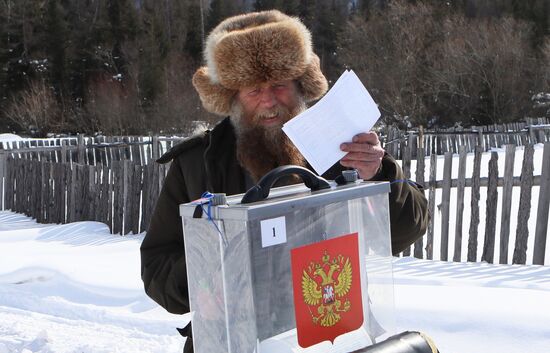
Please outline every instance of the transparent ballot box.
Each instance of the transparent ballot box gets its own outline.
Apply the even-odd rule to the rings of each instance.
[[[275,177],[262,186],[262,181],[245,195],[235,195],[227,198],[216,196],[180,205],[184,234],[189,296],[192,318],[193,345],[196,353],[229,352],[233,353],[254,352],[352,352],[395,335],[393,283],[388,200],[389,184],[385,182],[374,183],[355,180],[341,186],[309,174],[301,177],[305,183],[271,189]]]

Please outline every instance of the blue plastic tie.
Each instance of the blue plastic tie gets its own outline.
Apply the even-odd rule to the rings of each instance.
[[[213,194],[207,191],[202,194],[200,199],[199,199],[201,207],[203,211],[207,215],[207,219],[213,224],[225,245],[227,245],[227,243],[221,231],[214,220],[212,218],[211,213],[212,199],[214,196]],[[205,210],[204,208],[204,204],[207,204],[207,209]]]

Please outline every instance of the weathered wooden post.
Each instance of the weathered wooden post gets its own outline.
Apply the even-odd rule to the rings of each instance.
[[[498,152],[492,152],[489,164],[489,169],[487,193],[486,208],[486,218],[484,248],[483,247],[482,261],[486,261],[489,263],[493,263],[494,255],[495,237],[496,229],[496,218],[498,198],[498,192],[497,188],[498,184]]]
[[[4,147],[2,142],[0,142],[0,208],[1,210],[5,210],[5,195],[6,191],[4,185],[4,180],[6,174],[7,176],[6,170],[7,160],[7,156],[5,152],[4,154]]]
[[[425,154],[423,136],[423,131],[421,126],[420,130],[419,141],[419,145],[417,151],[417,159],[416,178],[416,182],[424,186],[425,159]],[[414,257],[419,258],[423,258],[423,239],[421,236],[414,244]],[[426,193],[426,191],[423,192]]]
[[[525,264],[528,238],[529,234],[528,227],[528,221],[530,217],[531,205],[531,192],[533,184],[533,162],[534,148],[532,144],[525,144],[524,153],[522,165],[522,169],[520,181],[520,196],[515,244],[513,256],[513,264]]]
[[[528,128],[529,134],[531,141],[532,144],[536,144],[537,143],[537,139],[533,125],[529,125]]]
[[[475,148],[474,164],[472,176],[471,193],[471,211],[468,246],[467,261],[471,262],[475,262],[477,258],[478,232],[478,226],[480,221],[479,216],[480,183],[481,155],[482,157],[483,147],[478,144]]]
[[[456,210],[455,231],[455,240],[453,262],[461,262],[462,236],[462,229],[464,206],[465,181],[466,161],[466,146],[460,146],[459,161],[458,179],[457,192],[457,206]]]
[[[85,164],[85,146],[84,135],[82,134],[78,134],[77,137],[78,144],[77,149],[77,163],[81,164]]]
[[[441,241],[440,258],[443,262],[448,260],[448,248],[449,226],[450,198],[451,183],[452,159],[452,152],[446,152],[444,159],[443,184],[442,196],[441,213]]]
[[[60,161],[58,161],[62,163],[66,163],[68,162],[67,153],[68,155],[68,150],[67,146],[68,142],[67,140],[62,140],[59,142],[61,142]]]
[[[533,264],[544,265],[545,251],[547,235],[547,228],[549,212],[550,196],[550,142],[544,143],[543,160],[543,164],[541,172],[541,177],[539,197],[537,211],[537,218],[535,234],[534,252],[533,259]]]
[[[430,221],[428,225],[427,236],[426,249],[426,255],[427,259],[432,260],[433,258],[433,251],[435,216],[435,206],[436,184],[437,157],[436,153],[432,153],[430,157],[430,167],[429,188],[428,209],[430,217]]]
[[[509,241],[511,208],[513,183],[513,171],[515,155],[515,145],[508,144],[506,145],[504,178],[503,197],[501,222],[500,239],[500,243],[499,264],[508,264],[508,245]]]
[[[156,135],[152,137],[152,143],[151,154],[153,162],[157,160],[160,156],[159,155],[159,139],[157,135]]]

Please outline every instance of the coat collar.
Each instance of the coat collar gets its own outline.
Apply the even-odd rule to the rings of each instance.
[[[206,170],[207,186],[211,192],[224,192],[229,195],[241,193],[245,191],[244,171],[237,161],[236,152],[236,137],[234,128],[229,117],[226,117],[214,127],[207,137],[207,146],[204,155]]]

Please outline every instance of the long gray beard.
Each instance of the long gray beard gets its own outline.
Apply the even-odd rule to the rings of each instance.
[[[252,121],[251,125],[244,123],[243,113],[239,106],[235,104],[231,118],[237,135],[237,158],[242,167],[248,171],[254,181],[257,182],[260,178],[273,169],[279,166],[286,165],[294,165],[305,166],[306,162],[303,156],[282,130],[280,125],[267,128],[257,123],[262,114],[246,121]],[[302,101],[292,112],[285,109],[278,109],[280,116],[284,117],[283,121],[287,121],[306,109],[305,102]],[[294,183],[299,180],[296,178],[292,178],[285,183]]]

